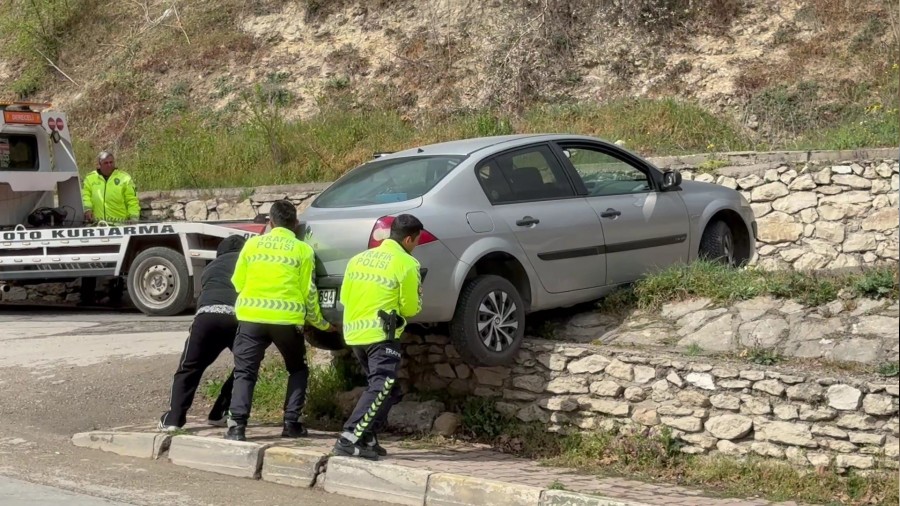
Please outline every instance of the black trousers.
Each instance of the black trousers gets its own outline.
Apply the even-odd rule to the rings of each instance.
[[[260,366],[266,350],[270,344],[274,344],[283,357],[289,377],[284,405],[284,420],[294,422],[298,420],[305,403],[309,371],[307,362],[305,341],[299,328],[294,325],[283,325],[240,322],[233,350],[235,355],[234,386],[230,409],[231,419],[239,425],[246,425],[249,419],[254,391]]]
[[[195,318],[190,329],[190,333],[185,345],[178,368],[174,376],[170,401],[170,409],[163,415],[162,424],[181,427],[185,424],[187,413],[191,406],[200,381],[204,372],[218,357],[223,350],[233,348],[238,322],[234,315],[211,313],[200,313]],[[230,403],[234,377],[233,370],[225,383],[208,416],[212,420],[218,420],[224,417]]]
[[[355,443],[368,435],[380,432],[385,426],[390,408],[402,398],[401,390],[397,382],[397,375],[401,361],[400,343],[395,340],[363,346],[351,346],[352,350],[367,376],[368,387],[361,397],[344,427],[343,437]]]

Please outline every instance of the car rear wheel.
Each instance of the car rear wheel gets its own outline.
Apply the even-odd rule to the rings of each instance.
[[[154,316],[171,316],[179,314],[187,309],[193,301],[193,287],[184,256],[175,250],[164,247],[153,247],[140,252],[131,264],[128,275],[128,291],[133,304],[143,313]]]
[[[700,246],[700,258],[707,260],[724,264],[730,266],[735,266],[735,245],[734,236],[729,226],[723,221],[718,220],[708,225],[702,236]]]
[[[471,280],[464,288],[458,301],[454,317],[450,324],[450,337],[460,356],[468,363],[475,366],[495,366],[510,365],[515,359],[524,339],[525,311],[523,300],[515,287],[507,280],[497,275],[484,275]]]

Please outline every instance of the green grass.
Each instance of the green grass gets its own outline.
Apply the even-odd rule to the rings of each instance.
[[[774,365],[783,360],[776,350],[761,348],[753,348],[746,351],[746,359],[750,362],[759,365],[769,366]]]
[[[305,422],[314,427],[331,428],[336,423],[342,423],[336,398],[337,394],[352,389],[349,377],[342,369],[334,366],[311,365],[306,404],[304,411]],[[280,356],[274,356],[263,360],[254,393],[251,417],[252,421],[264,423],[276,423],[281,422],[288,377],[283,361]],[[224,375],[207,382],[202,395],[211,400],[217,397],[224,382]]]
[[[670,100],[622,100],[603,105],[591,104],[534,107],[520,116],[507,116],[490,110],[462,111],[450,114],[423,113],[412,119],[387,105],[355,107],[339,97],[324,105],[320,113],[308,120],[289,121],[284,119],[282,99],[261,88],[235,103],[236,115],[246,120],[236,122],[226,113],[187,110],[181,94],[173,93],[162,103],[163,112],[140,127],[135,144],[121,153],[118,160],[119,166],[133,175],[142,190],[160,189],[237,187],[333,180],[344,172],[369,159],[376,151],[395,151],[419,145],[462,138],[516,133],[574,132],[625,141],[628,148],[643,154],[680,154],[705,151],[714,144],[717,149],[746,149],[752,145],[729,121],[711,114],[692,104]],[[94,166],[93,155],[103,146],[88,144],[78,151],[80,165],[87,171]]]
[[[757,141],[726,118],[712,114],[691,103],[672,100],[629,99],[600,104],[537,105],[514,117],[487,110],[462,111],[450,114],[421,112],[413,118],[390,106],[351,107],[339,100],[308,120],[286,120],[283,111],[289,99],[276,84],[245,95],[246,99],[235,101],[229,111],[216,112],[190,109],[186,97],[175,91],[162,101],[160,112],[127,136],[135,141],[120,152],[119,167],[133,174],[141,190],[236,187],[332,181],[348,170],[370,159],[374,152],[400,150],[415,146],[461,138],[516,133],[570,132],[600,137],[611,141],[624,140],[626,148],[645,156],[776,148],[809,149],[840,149],[892,145],[899,136],[896,115],[877,111],[860,120],[833,123],[833,128],[815,128],[815,138],[801,136],[793,144],[769,145]],[[81,141],[78,153],[80,165],[87,171],[94,167],[93,155],[104,145]],[[701,167],[700,171],[714,174],[722,163],[717,160]],[[116,91],[127,100],[144,92],[130,88]]]
[[[897,362],[886,362],[879,365],[877,369],[877,373],[882,376],[887,377],[895,377],[900,375],[900,364]]]
[[[698,356],[703,353],[703,349],[699,344],[695,343],[691,343],[686,347],[685,353],[689,356]]]
[[[642,309],[659,309],[663,304],[695,298],[710,298],[714,303],[726,304],[762,296],[770,296],[783,299],[792,299],[809,306],[820,305],[837,299],[841,290],[847,289],[855,297],[865,297],[898,299],[898,279],[896,267],[881,267],[848,274],[814,273],[791,271],[769,271],[753,268],[734,269],[715,263],[701,261],[686,266],[678,265],[648,276],[640,280],[633,286],[615,293],[603,300],[600,305],[604,310],[618,312],[635,307]]]
[[[478,400],[465,405],[463,413],[463,428],[473,436],[502,450],[531,458],[538,458],[550,465],[569,467],[603,476],[617,475],[652,481],[699,487],[715,494],[742,497],[759,495],[773,501],[797,501],[827,504],[855,505],[859,504],[896,505],[898,501],[898,473],[888,470],[879,470],[869,475],[853,472],[841,475],[831,468],[811,473],[796,469],[787,463],[770,459],[751,457],[742,460],[728,456],[693,456],[679,452],[683,443],[666,430],[653,432],[646,429],[635,433],[617,434],[606,432],[590,432],[562,435],[548,433],[541,424],[524,424],[512,418],[492,412],[492,401]]]

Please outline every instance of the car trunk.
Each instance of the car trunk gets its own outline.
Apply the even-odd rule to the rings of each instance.
[[[398,214],[422,205],[422,197],[406,201],[370,206],[346,208],[318,208],[311,206],[304,210],[299,218],[304,228],[304,240],[313,247],[317,257],[317,276],[342,276],[347,263],[352,256],[367,249],[370,236],[375,223],[380,217]]]

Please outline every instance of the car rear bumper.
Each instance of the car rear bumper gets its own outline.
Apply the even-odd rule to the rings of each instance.
[[[460,268],[460,260],[440,241],[418,246],[414,253],[419,263],[423,278],[422,283],[422,311],[408,321],[416,323],[439,323],[451,321],[455,313],[457,299],[460,289],[457,272]],[[316,279],[317,287],[320,291],[320,304],[323,314],[328,321],[335,323],[341,322],[343,309],[340,303],[340,292],[343,280],[344,263],[339,274],[335,271],[320,270]],[[334,301],[330,304],[322,304],[324,303]]]
[[[337,275],[325,276],[317,278],[317,288],[319,292],[319,297],[320,307],[325,318],[330,322],[336,323],[342,321],[343,307],[340,302],[340,296],[343,276]],[[420,268],[424,293],[425,282],[428,272],[428,268]],[[412,321],[418,321],[423,316],[428,317],[427,313],[412,319]]]

